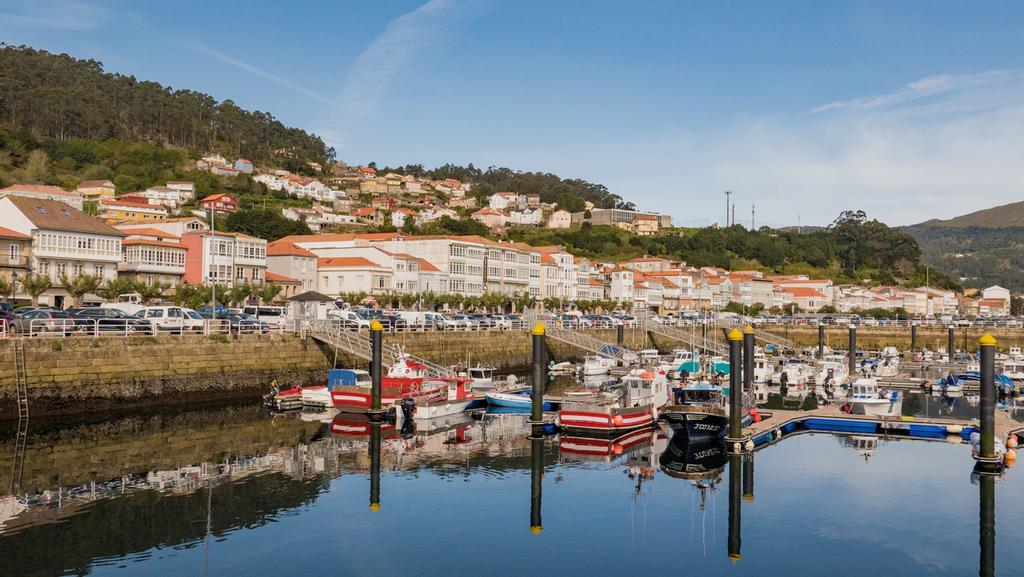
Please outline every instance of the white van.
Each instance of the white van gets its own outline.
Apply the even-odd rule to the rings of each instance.
[[[162,331],[167,331],[180,332],[185,328],[192,328],[193,320],[189,318],[181,307],[173,306],[154,306],[152,307],[146,307],[136,313],[134,316],[149,321],[155,332]]]
[[[272,329],[277,328],[284,328],[286,324],[286,308],[282,306],[246,306],[242,311],[243,313],[254,317],[261,321],[266,322]]]
[[[142,296],[138,293],[129,293],[118,296],[116,302],[103,303],[99,305],[102,308],[109,308],[118,309],[129,315],[135,315],[145,307],[142,303]]]
[[[445,320],[444,316],[439,313],[428,311],[397,311],[397,315],[407,323],[409,328],[414,329],[431,330],[441,328]]]

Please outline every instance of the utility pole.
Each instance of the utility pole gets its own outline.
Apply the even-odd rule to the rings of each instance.
[[[216,236],[215,235],[215,210],[211,202],[210,211],[210,228],[211,234],[209,251],[210,249],[210,263],[207,269],[209,271],[211,265],[214,271],[217,271],[214,261]],[[217,317],[216,308],[217,304],[216,297],[216,279],[211,278],[211,294],[213,317],[215,320]]]
[[[724,222],[726,228],[729,226],[730,214],[730,197],[733,192],[728,190],[724,192],[726,199],[726,218]]]
[[[755,225],[755,213],[756,205],[752,203],[751,212],[751,231],[752,231],[756,230]]]

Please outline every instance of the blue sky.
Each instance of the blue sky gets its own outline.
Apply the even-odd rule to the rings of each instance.
[[[724,219],[724,190],[733,190],[738,221],[749,224],[752,203],[757,205],[757,224],[828,224],[841,210],[858,207],[891,224],[907,224],[1023,200],[1024,45],[1019,41],[1024,2],[660,2],[463,0],[298,2],[155,2],[50,0],[0,0],[0,40],[101,60],[107,69],[232,100],[245,107],[270,111],[282,121],[323,135],[347,162],[502,165],[521,170],[539,170],[600,182],[642,208],[670,213],[679,224],[704,225]]]

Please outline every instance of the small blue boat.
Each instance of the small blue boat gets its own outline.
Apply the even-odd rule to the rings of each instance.
[[[495,407],[499,407],[531,410],[532,404],[531,391],[527,389],[523,391],[506,393],[490,392],[486,394],[486,398],[489,405]],[[553,410],[553,406],[548,402],[543,402],[543,411],[549,411]]]

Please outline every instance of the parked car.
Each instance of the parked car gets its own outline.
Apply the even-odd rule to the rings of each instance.
[[[253,316],[259,320],[265,322],[273,328],[283,329],[286,324],[286,308],[282,306],[268,306],[263,305],[259,306],[247,306],[243,308],[242,313]]]
[[[69,312],[83,331],[113,332],[127,334],[137,333],[152,334],[152,328],[150,323],[143,319],[136,318],[117,308],[91,307],[86,307],[75,309],[70,309]]]
[[[180,333],[184,330],[190,329],[193,325],[193,319],[189,318],[182,307],[174,306],[153,306],[144,308],[136,313],[134,317],[146,320],[155,332],[163,331],[167,331]]]
[[[473,313],[466,315],[469,319],[476,321],[478,328],[484,329],[489,328],[493,328],[495,325],[495,321],[490,315],[482,313]]]
[[[223,319],[229,322],[231,331],[237,333],[264,333],[269,332],[270,328],[269,324],[254,317],[243,313],[229,312],[224,315]]]
[[[463,314],[453,314],[455,315],[446,316],[442,322],[442,326],[444,330],[469,330],[476,327],[476,323]]]
[[[0,303],[0,330],[10,330],[10,324],[16,317],[16,316],[10,303],[2,302],[4,303]]]
[[[65,311],[61,310],[37,308],[18,314],[11,324],[11,331],[27,334],[50,333],[60,333],[66,336],[72,333],[79,331],[79,327],[71,316]]]
[[[494,322],[494,328],[501,330],[509,330],[513,328],[513,320],[506,315],[492,315],[492,319]]]
[[[332,309],[327,311],[327,319],[332,320],[339,321],[342,327],[346,328],[365,329],[369,329],[371,324],[371,319],[352,310]]]
[[[414,328],[427,330],[444,328],[441,326],[445,317],[439,313],[429,311],[398,311],[396,314],[402,318],[407,323],[410,328]]]
[[[196,309],[197,312],[205,316],[203,318],[221,318],[231,310],[227,306],[221,305],[213,306],[207,305]],[[208,312],[209,317],[205,317]]]

